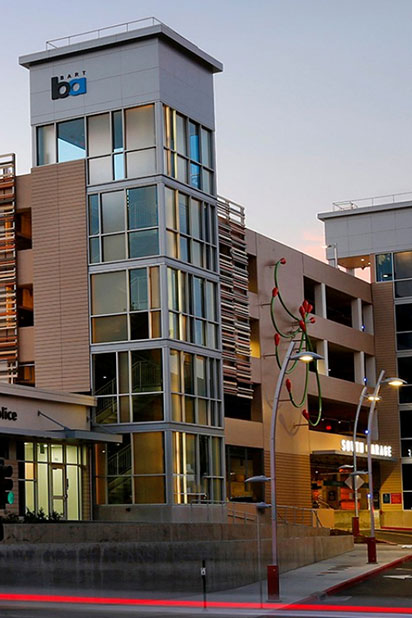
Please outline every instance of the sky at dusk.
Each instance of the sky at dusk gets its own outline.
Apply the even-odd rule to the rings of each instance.
[[[30,169],[30,137],[28,95],[28,71],[18,65],[17,56],[45,49],[45,40],[150,16],[156,17],[223,63],[225,71],[215,77],[218,193],[246,206],[249,227],[318,257],[323,255],[323,229],[315,214],[331,209],[332,201],[412,191],[412,105],[412,46],[410,40],[412,21],[412,2],[408,0],[214,0],[201,4],[186,0],[117,0],[111,3],[94,0],[73,0],[69,3],[46,0],[20,0],[14,3],[2,3],[2,28],[0,39],[2,74],[0,89],[0,153],[16,152],[19,174]]]

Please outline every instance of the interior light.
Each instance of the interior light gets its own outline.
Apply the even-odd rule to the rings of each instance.
[[[376,395],[368,395],[367,399],[370,401],[380,401],[381,399],[382,398],[378,395],[374,396]]]
[[[327,430],[325,431],[330,431],[332,430],[332,426],[329,424],[327,424],[325,428]]]

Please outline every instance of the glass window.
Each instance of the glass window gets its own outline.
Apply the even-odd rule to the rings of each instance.
[[[117,397],[99,397],[97,400],[97,405],[95,415],[95,419],[96,423],[103,424],[117,423]]]
[[[149,333],[148,312],[140,312],[138,313],[134,313],[130,315],[130,338],[133,340],[145,339],[149,338]]]
[[[117,476],[130,473],[132,465],[132,453],[130,443],[130,435],[126,433],[123,436],[123,440],[119,445],[114,442],[110,442],[106,445],[107,451],[107,474]]]
[[[203,169],[202,174],[202,190],[207,193],[213,193],[212,178],[212,173],[209,171]]]
[[[115,154],[113,158],[114,174],[114,180],[120,180],[125,178],[125,170],[124,155],[122,154]]]
[[[197,277],[193,277],[193,315],[200,317],[204,317],[204,307],[203,280]]]
[[[103,261],[107,262],[112,261],[122,260],[126,257],[125,234],[118,234],[114,235],[105,236],[102,238],[103,252]]]
[[[90,195],[89,198],[89,234],[93,236],[99,233],[100,225],[99,220],[100,222],[99,211],[99,195]]]
[[[148,309],[148,295],[147,276],[147,272],[145,268],[141,269],[130,270],[130,311],[143,311]]]
[[[136,395],[132,397],[132,402],[133,422],[155,422],[163,420],[163,395],[161,394],[157,395],[152,394],[148,395]]]
[[[128,352],[119,352],[118,356],[119,358],[119,393],[129,393],[129,371]]]
[[[165,187],[165,200],[166,220],[166,224],[168,228],[176,229],[176,220],[175,197],[175,191]]]
[[[162,354],[160,349],[151,349],[147,350],[132,350],[132,390],[134,393],[141,392],[154,392],[162,390]]]
[[[131,477],[116,477],[108,480],[108,504],[132,504],[132,496]]]
[[[202,229],[202,207],[201,203],[197,200],[191,199],[191,215],[192,231],[192,235],[194,238],[201,239],[203,238]]]
[[[58,158],[58,162],[70,161],[83,158],[85,157],[85,136],[84,121],[83,117],[78,119],[57,123],[57,136]]]
[[[412,331],[412,304],[409,303],[405,304],[395,305],[396,321],[396,327],[397,331]]]
[[[196,188],[200,189],[200,166],[195,164],[190,163],[190,184]]]
[[[150,186],[127,190],[128,227],[128,229],[132,229],[145,228],[157,226],[158,222],[157,213],[157,203],[156,186]]]
[[[122,111],[116,111],[112,113],[113,123],[113,152],[121,152],[123,149],[123,126]]]
[[[108,113],[88,117],[88,156],[97,156],[107,154],[111,152],[110,125],[110,117],[109,113]]]
[[[207,392],[206,391],[206,359],[200,356],[196,356],[195,360],[196,382],[196,389],[197,395],[202,396],[206,396]]]
[[[160,308],[160,276],[158,267],[151,267],[149,271],[150,289],[150,308],[153,309]]]
[[[171,390],[175,392],[181,392],[181,382],[180,359],[180,353],[176,350],[170,350],[170,370]]]
[[[124,209],[124,191],[117,191],[115,192],[109,192],[101,194],[102,206],[102,229],[103,233],[107,233],[121,231],[125,230]]]
[[[392,280],[392,253],[382,254],[376,255],[376,281],[388,281]]]
[[[412,333],[400,333],[402,334],[397,334],[397,349],[400,350],[407,350],[412,349]]]
[[[185,118],[176,113],[176,122],[177,142],[177,146],[176,148],[178,153],[185,155],[187,154],[186,127],[186,123]]]
[[[159,253],[158,238],[158,229],[154,229],[150,230],[147,230],[129,233],[129,258],[135,258],[152,255],[155,255]]]
[[[154,112],[154,105],[147,105],[139,107],[125,110],[126,126],[126,147],[128,150],[145,148],[155,145]]]
[[[105,273],[91,275],[92,305],[92,315],[103,314],[119,313],[127,311],[126,280],[126,271],[116,271]]]
[[[412,464],[403,464],[402,467],[402,473],[403,489],[406,490],[412,490]]]
[[[116,373],[116,353],[105,353],[103,354],[97,354],[93,356],[94,396],[104,395],[114,394],[117,392]]]
[[[201,142],[202,160],[202,164],[210,168],[212,167],[211,146],[211,133],[209,130],[202,128],[201,131]]]
[[[398,298],[402,298],[411,297],[412,295],[412,280],[406,280],[404,281],[399,281],[395,282],[395,297]]]
[[[400,410],[401,432],[401,438],[412,438],[412,411],[408,410]]]
[[[412,384],[412,356],[410,357],[404,357],[398,358],[398,365],[399,377],[405,380],[408,384]]]
[[[127,174],[128,178],[134,178],[152,175],[155,174],[156,167],[155,164],[155,148],[132,152],[127,153]]]
[[[101,343],[115,341],[123,341],[128,339],[127,326],[127,315],[116,315],[116,316],[93,318],[92,321],[92,343]]]
[[[135,497],[135,503],[140,504],[160,504],[165,502],[165,480],[163,476],[144,476],[142,477],[134,477]]]
[[[200,162],[199,136],[199,126],[191,121],[189,123],[190,147],[190,158],[195,161]]]
[[[56,162],[55,149],[55,132],[54,125],[46,125],[37,128],[37,165],[41,166],[42,165],[53,164]]]
[[[412,251],[394,253],[394,273],[395,279],[399,279],[412,278]]]
[[[164,473],[164,455],[163,432],[146,432],[144,433],[137,433],[133,434],[134,453],[134,474],[160,474]]]
[[[189,204],[188,206],[189,199],[186,195],[179,192],[178,196],[179,204],[179,228],[181,233],[186,234],[190,234],[189,221]]]
[[[185,352],[184,357],[184,392],[187,394],[194,394],[195,390],[194,389],[194,382],[193,359],[193,355]]]
[[[89,168],[89,185],[101,184],[112,180],[112,165],[111,156],[107,156],[105,157],[101,157],[94,159],[90,159],[88,164]]]

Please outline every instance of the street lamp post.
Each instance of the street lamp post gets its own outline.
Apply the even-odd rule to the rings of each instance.
[[[379,395],[380,389],[382,384],[388,384],[395,387],[399,387],[406,383],[405,380],[398,378],[388,378],[384,380],[385,370],[381,370],[373,394],[369,398],[372,402],[369,410],[367,432],[367,457],[368,467],[369,489],[369,495],[370,525],[371,531],[370,536],[367,540],[368,552],[368,563],[377,563],[374,513],[373,496],[373,485],[372,462],[371,444],[373,417],[377,401],[380,399]]]
[[[357,467],[356,439],[357,435],[357,428],[362,404],[367,392],[367,386],[364,386],[361,392],[358,405],[356,412],[354,424],[353,435],[353,467],[352,480],[354,493],[355,505],[355,515],[352,519],[352,532],[354,536],[359,536],[359,518],[358,495],[358,491],[356,483]]]
[[[289,345],[281,367],[276,385],[272,409],[270,441],[270,468],[271,494],[272,536],[272,564],[267,566],[268,600],[275,601],[279,599],[279,570],[278,557],[277,534],[277,518],[276,495],[276,462],[275,458],[276,436],[276,428],[277,414],[281,390],[288,365],[291,360],[300,360],[304,362],[309,362],[324,358],[320,355],[309,351],[293,354],[295,343],[292,339]]]

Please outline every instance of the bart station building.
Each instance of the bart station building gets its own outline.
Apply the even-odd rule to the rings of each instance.
[[[305,395],[301,408],[294,408],[285,396],[280,403],[276,446],[278,501],[282,517],[314,511],[328,527],[350,520],[355,502],[347,483],[354,446],[359,454],[359,469],[366,466],[365,435],[369,402],[362,407],[356,444],[352,440],[355,412],[365,381],[372,388],[380,368],[409,382],[399,394],[383,390],[373,441],[374,500],[382,525],[412,526],[412,363],[412,252],[411,248],[412,202],[335,209],[323,214],[331,266],[246,228],[244,207],[216,195],[214,74],[222,72],[221,63],[163,24],[152,18],[113,32],[109,30],[48,42],[46,50],[21,57],[19,63],[29,71],[33,166],[29,174],[16,176],[14,154],[2,156],[0,166],[0,458],[13,466],[14,500],[7,512],[56,511],[69,520],[196,521],[225,518],[233,507],[246,509],[269,495],[269,487],[244,483],[247,477],[269,472],[269,437],[274,391],[278,373],[274,351],[274,330],[270,314],[274,265],[283,257],[278,286],[287,305],[295,314],[305,299],[311,306],[309,335],[322,360],[317,361],[319,384],[312,370],[305,390],[305,367],[296,367],[292,383]],[[367,517],[367,479],[359,492],[361,512]],[[323,411],[315,426],[307,421],[317,415],[320,384]],[[370,269],[371,284],[356,276],[356,268]],[[278,307],[279,324],[291,329],[290,318]]]

